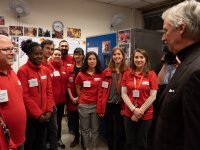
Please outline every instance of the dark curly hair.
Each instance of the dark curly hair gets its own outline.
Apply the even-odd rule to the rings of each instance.
[[[98,74],[102,73],[102,69],[100,61],[97,54],[95,52],[91,51],[89,52],[87,52],[83,65],[81,69],[81,72],[86,73],[89,68],[88,63],[88,59],[90,55],[94,55],[96,57],[97,63],[95,67],[96,74],[97,72]]]
[[[21,48],[23,52],[27,54],[27,55],[31,53],[34,48],[34,47],[39,46],[40,46],[40,44],[36,42],[34,42],[30,39],[29,39],[25,41],[22,41],[21,44]]]

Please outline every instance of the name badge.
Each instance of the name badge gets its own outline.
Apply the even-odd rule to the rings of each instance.
[[[40,79],[47,79],[47,76],[45,75],[40,77],[42,78]]]
[[[18,79],[18,85],[21,85],[21,83]]]
[[[69,77],[69,82],[72,83],[73,81],[73,77]]]
[[[143,80],[142,85],[149,85],[149,81],[144,81]]]
[[[133,90],[132,93],[133,93],[133,97],[138,98],[139,98],[139,90]]]
[[[100,78],[94,78],[94,81],[100,81],[102,79]]]
[[[8,95],[7,90],[0,90],[0,103],[4,102],[8,102]]]
[[[91,82],[89,81],[83,81],[83,87],[91,87]]]
[[[108,88],[109,83],[107,81],[103,81],[102,83],[102,87],[107,88]]]
[[[55,77],[57,76],[61,76],[60,75],[59,71],[54,71],[53,74]]]
[[[32,79],[28,80],[29,86],[29,87],[33,87],[38,86],[38,82],[36,77],[35,79]]]
[[[68,67],[72,65],[73,64],[67,64]]]

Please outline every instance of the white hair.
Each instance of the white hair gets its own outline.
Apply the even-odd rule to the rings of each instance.
[[[182,24],[186,24],[188,32],[192,34],[193,36],[198,37],[200,36],[200,3],[195,0],[187,0],[185,1],[180,3],[172,7],[165,11],[162,15],[162,19],[167,18],[172,26],[174,28],[178,27]]]

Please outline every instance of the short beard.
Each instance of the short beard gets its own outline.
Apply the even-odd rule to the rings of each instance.
[[[64,50],[66,51],[62,51],[62,56],[66,56],[68,53],[68,51]]]

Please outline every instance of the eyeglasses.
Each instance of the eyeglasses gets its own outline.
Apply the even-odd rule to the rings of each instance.
[[[14,52],[15,50],[15,48],[13,46],[12,48],[8,48],[0,49],[0,51],[3,51],[7,53],[9,51],[10,51]]]

